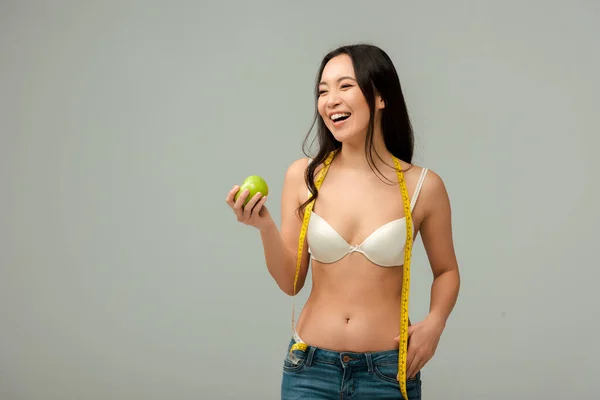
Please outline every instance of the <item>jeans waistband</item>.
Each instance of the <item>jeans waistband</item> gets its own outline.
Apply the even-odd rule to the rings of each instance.
[[[343,366],[354,366],[358,367],[363,366],[371,368],[373,364],[383,365],[384,364],[398,364],[399,350],[395,349],[381,351],[367,352],[335,351],[313,346],[307,344],[307,348],[303,351],[308,355],[309,363],[316,362],[326,363]],[[304,343],[295,332],[290,344],[290,348],[295,343],[299,342]]]

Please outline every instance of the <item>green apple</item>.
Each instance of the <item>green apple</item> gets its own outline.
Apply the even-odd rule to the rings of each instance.
[[[249,193],[244,203],[244,207],[259,191],[263,197],[268,195],[268,186],[265,180],[261,176],[253,175],[249,176],[244,180],[235,196],[236,201],[241,193],[246,189],[248,189]]]

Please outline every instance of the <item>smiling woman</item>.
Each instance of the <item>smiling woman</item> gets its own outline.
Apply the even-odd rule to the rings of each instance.
[[[373,45],[354,45],[342,47],[326,55],[321,64],[315,89],[317,129],[319,148],[313,159],[303,158],[292,162],[285,175],[282,197],[282,224],[278,230],[265,205],[266,197],[258,193],[244,206],[248,193],[244,190],[235,201],[239,188],[235,185],[225,198],[240,222],[259,228],[268,270],[282,291],[294,297],[304,285],[309,265],[312,265],[313,281],[312,290],[296,326],[292,326],[292,335],[283,364],[282,399],[322,399],[351,397],[357,399],[421,399],[421,368],[432,358],[459,291],[459,275],[452,237],[450,204],[442,179],[431,170],[412,164],[413,134],[399,79],[392,62],[384,51]],[[421,234],[434,276],[429,316],[413,325],[408,318],[408,295],[412,240]]]

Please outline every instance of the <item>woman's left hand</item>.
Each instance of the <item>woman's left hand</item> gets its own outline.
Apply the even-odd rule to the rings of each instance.
[[[438,345],[445,324],[441,321],[430,315],[422,321],[408,327],[408,337],[410,338],[407,353],[407,379],[412,379],[434,355]],[[394,339],[399,342],[399,336]]]

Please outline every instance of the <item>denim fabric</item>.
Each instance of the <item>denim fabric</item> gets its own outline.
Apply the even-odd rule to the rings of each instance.
[[[310,346],[304,351],[294,350],[290,357],[289,350],[295,342],[293,338],[288,347],[288,352],[283,363],[283,375],[281,385],[281,400],[341,399],[372,400],[403,399],[400,389],[399,382],[396,378],[398,371],[398,350],[362,353],[346,352],[337,352]],[[421,400],[421,371],[414,378],[407,380],[407,392],[410,400]]]

